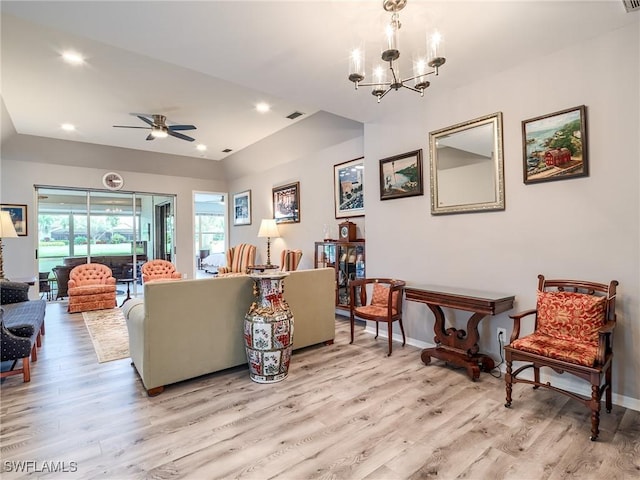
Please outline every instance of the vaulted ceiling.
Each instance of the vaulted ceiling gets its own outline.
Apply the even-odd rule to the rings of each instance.
[[[424,47],[426,28],[436,26],[444,34],[447,61],[423,98],[407,90],[392,92],[378,104],[365,86],[356,92],[347,77],[349,51],[354,45],[366,44],[368,67],[377,62],[382,28],[389,15],[383,10],[381,1],[95,1],[1,1],[2,26],[2,97],[16,133],[196,157],[219,161],[295,123],[302,122],[320,110],[361,122],[371,122],[410,102],[422,102],[428,110],[429,96],[441,94],[492,74],[638,20],[639,12],[626,13],[621,1],[431,1],[409,0],[400,15],[401,73],[410,77],[411,54]],[[191,143],[171,137],[147,141],[147,130],[112,128],[116,125],[146,126],[132,113],[165,114],[169,124],[194,124],[198,130],[183,132],[197,139]],[[72,67],[61,60],[60,54],[69,48],[83,54],[86,64]],[[254,105],[262,101],[272,106],[269,113],[257,113]],[[72,123],[77,129],[69,133],[60,128],[63,123]],[[294,111],[304,114],[293,120],[285,118]],[[540,69],[531,75],[558,74]],[[206,152],[196,150],[197,143],[207,145]]]

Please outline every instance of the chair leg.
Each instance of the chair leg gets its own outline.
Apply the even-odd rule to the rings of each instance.
[[[41,325],[40,331],[41,335],[45,335],[45,322],[43,318],[43,321]]]
[[[34,343],[31,350],[31,361],[33,362],[37,361],[37,350],[36,343]]]
[[[536,365],[535,364],[533,368],[534,372],[534,381],[538,384],[540,383],[540,370],[538,366]],[[533,389],[538,389],[540,385],[535,385],[534,384]]]
[[[404,347],[406,343],[405,333],[404,330],[403,325],[401,317],[398,321],[399,321],[399,324],[402,335],[403,341],[402,346]]]
[[[376,334],[374,338],[378,338],[379,330],[378,331],[379,326],[379,322],[376,321]]]
[[[506,394],[506,400],[505,407],[507,408],[511,407],[512,401],[512,362],[510,358],[506,360],[506,372],[505,376]]]
[[[22,358],[22,363],[23,383],[31,382],[30,381],[30,361],[29,356]]]
[[[610,413],[612,409],[612,361],[605,373],[605,386],[607,389],[605,393],[605,405],[607,413]]]
[[[595,441],[597,439],[599,432],[599,423],[600,401],[600,397],[599,386],[595,384],[592,384],[592,392],[590,404],[590,407],[592,411],[591,418],[591,441]]]
[[[392,352],[392,322],[388,322],[388,355],[386,356],[390,356]]]
[[[351,337],[350,344],[353,344],[354,340],[354,316],[353,312],[351,312],[350,317],[350,335]]]

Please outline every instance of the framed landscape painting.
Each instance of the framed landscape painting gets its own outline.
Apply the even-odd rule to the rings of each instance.
[[[383,200],[420,195],[424,195],[423,186],[422,159],[422,149],[414,151],[380,160],[380,199]]]
[[[361,216],[365,216],[364,195],[364,158],[362,157],[350,161],[335,165],[334,168],[334,192],[335,218],[343,218]]]
[[[296,223],[300,222],[300,186],[299,182],[293,183],[273,188],[272,190],[273,196],[273,206],[274,218],[277,224],[286,223]]]
[[[523,121],[522,125],[523,147],[523,179],[525,184],[538,183],[542,182],[588,176],[588,159],[586,117],[586,107],[583,105]]]
[[[27,205],[15,204],[0,204],[0,210],[8,212],[11,218],[14,227],[18,236],[27,236]]]
[[[233,225],[251,225],[251,190],[233,194]]]

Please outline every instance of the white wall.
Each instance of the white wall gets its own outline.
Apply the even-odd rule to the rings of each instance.
[[[620,282],[617,306],[618,318],[615,340],[614,392],[635,400],[635,408],[640,408],[640,343],[639,195],[639,37],[637,24],[518,67],[462,88],[431,91],[425,99],[414,98],[410,107],[378,124],[365,126],[367,263],[367,274],[400,277],[410,282],[449,285],[516,294],[515,311],[535,306],[536,276],[541,273],[550,278],[567,277],[606,282],[616,278]],[[430,215],[428,172],[425,178],[425,196],[379,202],[376,188],[378,159],[422,147],[428,163],[428,132],[498,111],[503,111],[506,211],[442,216]],[[587,106],[590,176],[525,186],[522,179],[523,159],[520,121],[582,104]],[[408,337],[432,343],[434,318],[424,305],[408,304],[405,325]],[[481,348],[497,358],[496,327],[512,327],[506,313],[481,322]],[[464,328],[468,316],[455,311],[458,328]],[[446,85],[446,72],[443,68],[437,85]],[[394,102],[392,93],[382,101]]]

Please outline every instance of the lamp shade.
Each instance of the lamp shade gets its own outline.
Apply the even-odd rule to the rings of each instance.
[[[262,238],[265,237],[275,238],[280,236],[278,230],[277,225],[275,219],[262,219],[258,234],[258,237]]]
[[[18,237],[17,233],[15,229],[12,221],[9,212],[5,211],[0,211],[0,238],[7,238]]]

